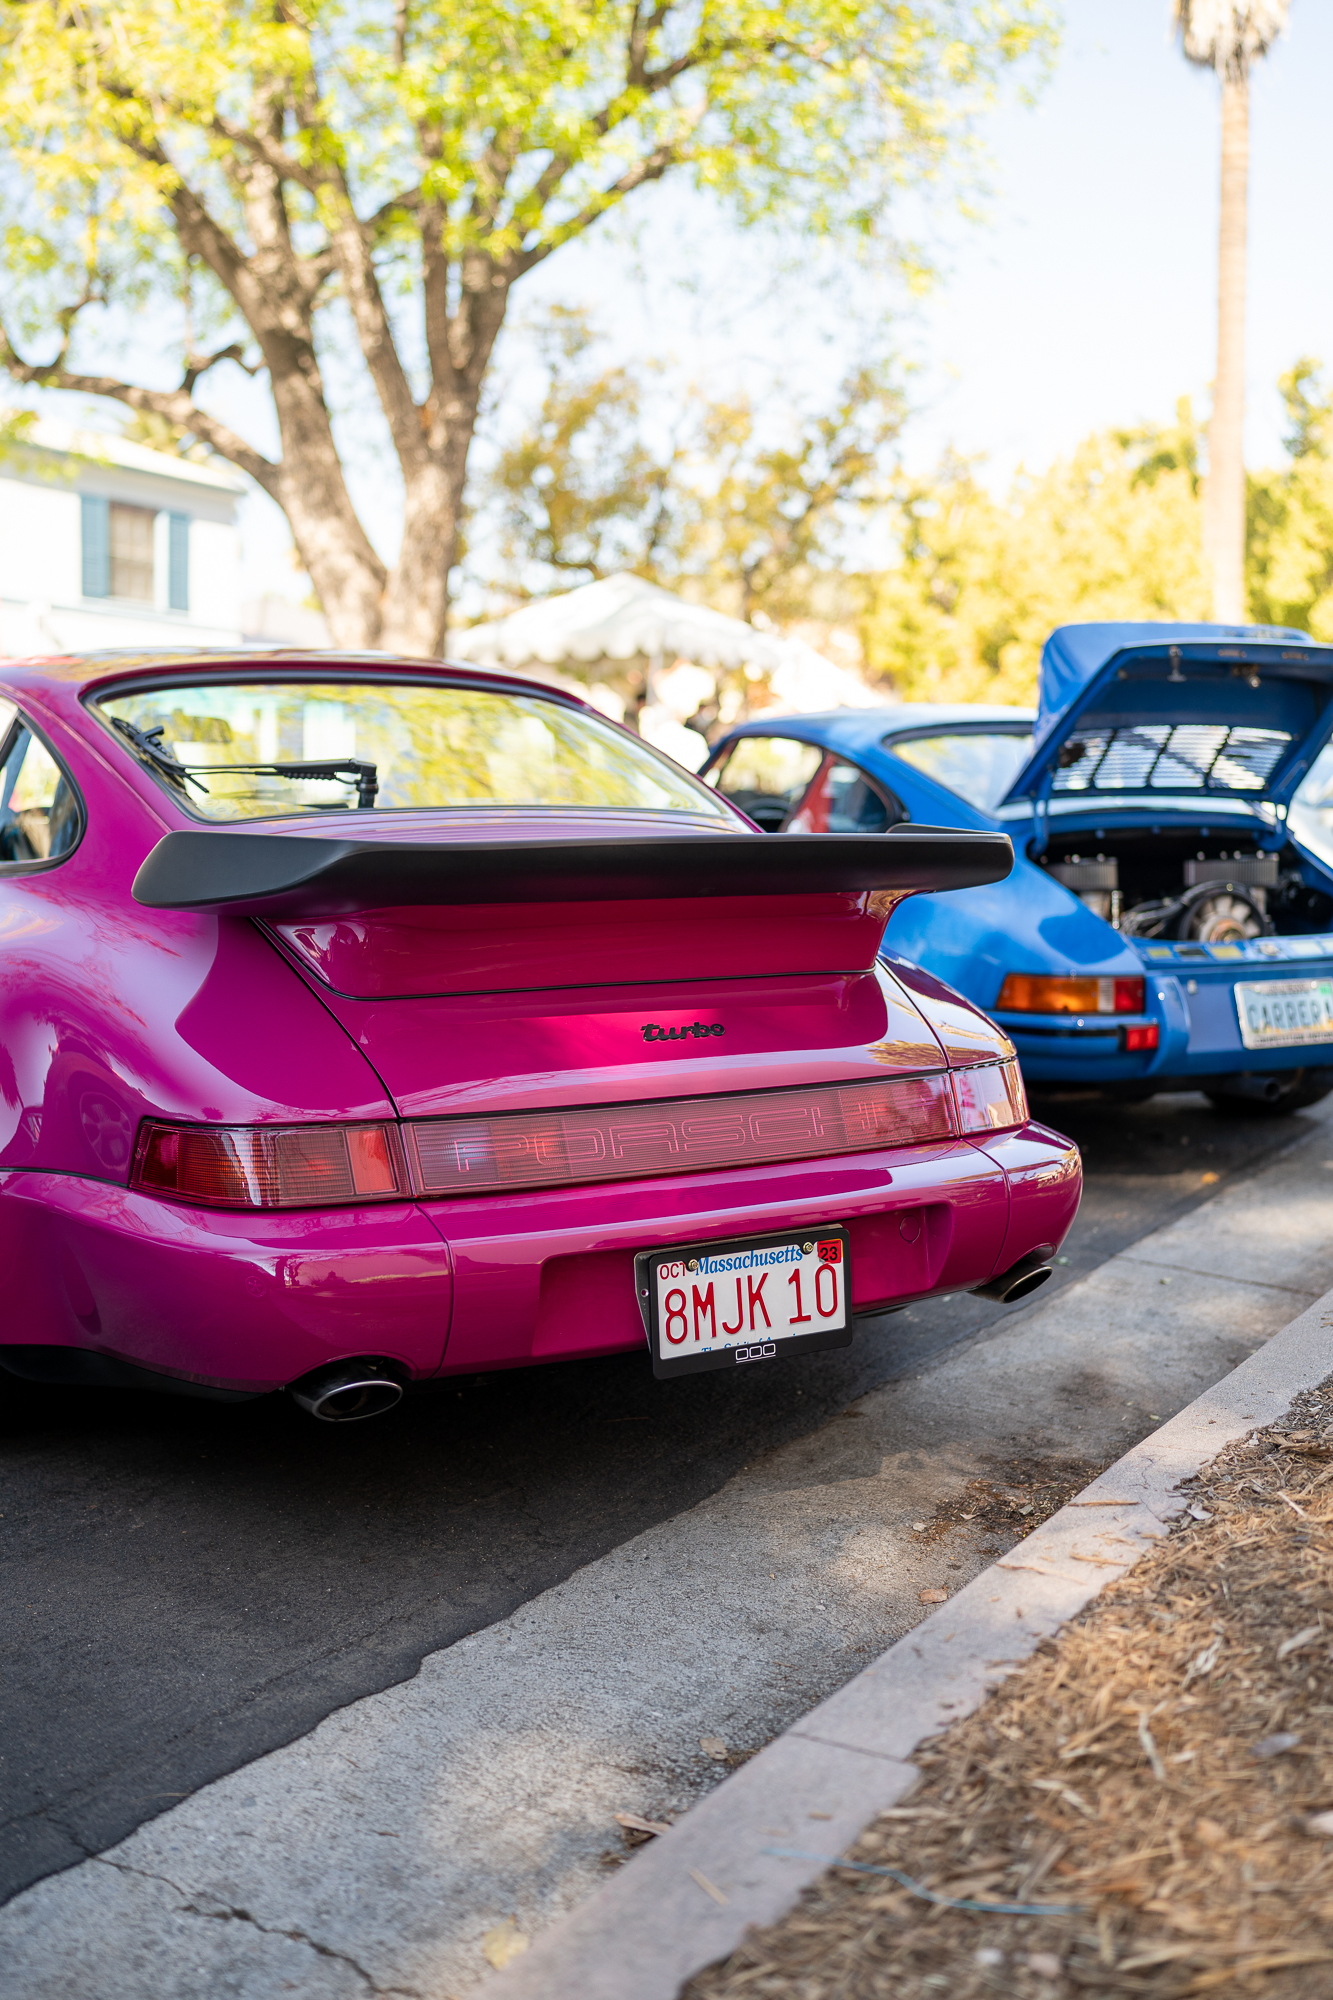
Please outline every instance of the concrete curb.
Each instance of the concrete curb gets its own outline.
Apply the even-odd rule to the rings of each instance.
[[[735,1949],[747,1927],[774,1922],[865,1826],[909,1791],[918,1774],[908,1760],[922,1741],[975,1710],[1001,1679],[1134,1563],[1186,1503],[1177,1489],[1229,1443],[1282,1415],[1295,1395],[1333,1374],[1333,1295],[1331,1290],[1227,1376],[1118,1461],[1057,1514],[739,1770],[665,1835],[643,1849],[609,1884],[478,1991],[491,2000],[671,2000],[694,1972]]]

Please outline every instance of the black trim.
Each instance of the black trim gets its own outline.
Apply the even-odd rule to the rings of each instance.
[[[40,1344],[0,1345],[0,1372],[33,1384],[57,1387],[117,1388],[159,1392],[218,1402],[237,1403],[254,1400],[265,1391],[232,1388],[190,1378],[164,1374],[90,1349]]]
[[[910,728],[888,733],[880,739],[879,747],[891,753],[895,743],[935,739],[941,736],[974,737],[988,735],[1035,737],[1036,716],[1029,721],[1013,720],[971,721],[914,725]],[[919,775],[930,777],[928,773],[920,771]]]
[[[996,1019],[1010,1037],[1048,1038],[1081,1040],[1098,1039],[1120,1041],[1121,1025],[1094,1028],[1031,1026],[1007,1025],[1014,1020],[1012,1016],[1001,1017],[997,1014]]]
[[[684,834],[648,839],[597,838],[514,841],[384,842],[212,831],[173,831],[158,842],[137,873],[131,894],[149,908],[217,910],[274,917],[328,918],[370,908],[412,905],[482,905],[554,900],[587,902],[675,898],[843,893],[889,890],[934,892],[998,882],[1012,872],[1013,846],[1003,833],[905,828],[878,835],[791,835],[775,839],[745,834]]]

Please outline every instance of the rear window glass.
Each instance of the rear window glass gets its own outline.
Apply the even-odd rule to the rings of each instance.
[[[920,772],[984,811],[993,808],[1003,799],[1033,752],[1031,733],[983,733],[961,732],[905,739],[892,736],[884,738],[884,748]]]
[[[721,817],[724,810],[705,787],[656,751],[600,719],[533,696],[426,683],[240,683],[161,687],[106,697],[98,705],[103,716],[186,808],[206,820],[231,821],[363,807],[381,811],[482,806],[636,809]]]

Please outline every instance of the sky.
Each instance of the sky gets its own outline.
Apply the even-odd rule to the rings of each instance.
[[[586,307],[606,335],[606,358],[660,358],[716,392],[742,385],[775,398],[819,394],[865,347],[890,343],[911,367],[912,416],[902,442],[909,464],[928,466],[947,445],[982,458],[983,476],[1002,486],[1018,463],[1041,468],[1096,428],[1168,419],[1182,393],[1205,408],[1214,355],[1219,103],[1215,78],[1187,64],[1170,41],[1168,0],[1066,0],[1063,48],[1034,109],[1010,97],[983,122],[989,188],[982,221],[965,221],[948,202],[904,205],[903,231],[923,235],[941,275],[927,297],[912,299],[890,269],[856,268],[846,253],[812,253],[737,231],[696,195],[665,184],[625,210],[622,220],[559,252],[515,294],[516,320],[554,301]],[[1253,76],[1246,456],[1256,467],[1280,457],[1283,419],[1275,381],[1301,354],[1333,360],[1333,260],[1328,253],[1333,153],[1326,140],[1333,75],[1333,8],[1316,0],[1293,0],[1289,32]],[[280,515],[259,495],[245,505],[245,548],[251,591],[301,596]],[[373,537],[388,555],[396,537],[396,498],[373,422],[355,424],[353,480]],[[231,369],[211,378],[210,401],[268,447],[261,393]],[[532,391],[531,344],[517,325],[500,352],[497,424]]]
[[[1008,106],[990,127],[995,186],[991,226],[951,234],[951,272],[922,315],[939,391],[922,423],[922,442],[949,438],[1002,464],[1043,464],[1098,426],[1169,416],[1180,393],[1205,405],[1214,362],[1219,94],[1213,75],[1187,64],[1169,41],[1167,0],[1069,0],[1064,48],[1054,78],[1034,111]],[[1251,180],[1247,352],[1247,458],[1255,466],[1279,457],[1283,424],[1276,378],[1304,353],[1333,361],[1333,261],[1326,250],[1333,199],[1333,156],[1327,138],[1333,71],[1333,11],[1324,0],[1293,0],[1288,33],[1254,73],[1251,92]]]
[[[941,275],[925,300],[825,256],[812,286],[765,282],[766,245],[720,226],[697,202],[664,189],[637,252],[646,275],[627,280],[634,255],[613,233],[552,260],[539,276],[545,296],[588,305],[628,352],[643,342],[713,375],[784,369],[795,387],[807,373],[834,369],[876,316],[914,369],[908,455],[929,461],[946,445],[985,455],[997,479],[1021,462],[1041,467],[1095,428],[1170,417],[1182,393],[1206,408],[1215,350],[1219,88],[1212,74],[1186,63],[1170,40],[1168,0],[1067,0],[1063,42],[1053,75],[1033,108],[1009,98],[981,127],[989,158],[983,220],[966,222],[944,204],[907,216],[907,231],[922,230]],[[1333,10],[1320,0],[1293,0],[1289,33],[1255,72],[1252,89],[1247,456],[1255,466],[1280,456],[1283,419],[1276,378],[1304,353],[1333,360],[1333,261],[1326,248],[1333,205],[1333,151],[1326,141],[1333,76]]]

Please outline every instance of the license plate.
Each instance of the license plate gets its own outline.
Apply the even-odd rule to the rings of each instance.
[[[845,1228],[839,1225],[825,1225],[809,1231],[684,1246],[644,1253],[635,1258],[636,1282],[657,1377],[718,1368],[736,1368],[808,1349],[851,1345],[849,1247]]]
[[[1246,1048],[1285,1047],[1333,1041],[1333,978],[1304,978],[1296,979],[1238,983],[1234,989],[1242,1042]]]

